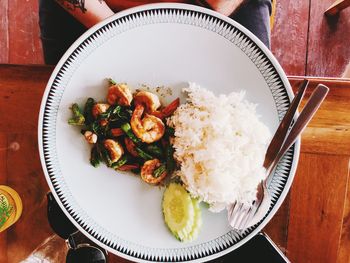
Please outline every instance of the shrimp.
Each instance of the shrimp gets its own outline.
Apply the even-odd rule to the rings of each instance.
[[[132,99],[132,95],[130,90],[126,84],[117,84],[110,87],[109,88],[107,96],[107,100],[109,104],[117,104],[121,106],[130,106]]]
[[[110,106],[109,104],[101,103],[96,103],[92,108],[92,114],[94,118],[97,118],[101,113],[105,113],[108,109]]]
[[[141,169],[141,176],[142,180],[150,184],[156,184],[160,183],[166,176],[167,174],[166,170],[157,177],[154,177],[153,173],[157,168],[161,166],[161,162],[157,159],[151,159],[153,160],[149,160],[144,163]]]
[[[106,112],[110,106],[109,104],[101,103],[96,103],[92,108],[92,114],[95,119],[101,114]],[[108,123],[108,121],[103,119],[100,121],[100,125],[102,126],[106,126]]]
[[[112,163],[113,163],[119,160],[123,154],[124,152],[124,151],[120,143],[114,140],[110,139],[106,139],[103,144],[104,146],[107,150],[111,159]]]
[[[141,91],[135,94],[134,97],[134,104],[136,105],[140,104],[144,106],[145,108],[145,112],[147,113],[151,113],[157,110],[161,105],[158,96],[150,92],[145,91]]]
[[[137,137],[143,142],[147,143],[151,143],[161,139],[165,132],[165,126],[161,119],[158,118],[152,115],[146,114],[145,115],[143,119],[141,119],[144,110],[144,106],[143,106],[139,103],[135,108],[130,122],[132,130]]]
[[[95,144],[97,141],[97,137],[98,139],[97,135],[90,131],[85,131],[84,136],[87,142],[91,144]]]

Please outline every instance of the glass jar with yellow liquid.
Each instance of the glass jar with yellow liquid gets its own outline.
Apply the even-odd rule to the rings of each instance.
[[[0,185],[0,232],[4,231],[6,229],[12,225],[18,220],[21,215],[23,207],[21,199],[17,192],[13,189],[9,187],[4,185]]]

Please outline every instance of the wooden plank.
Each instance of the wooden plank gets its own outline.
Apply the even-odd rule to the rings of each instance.
[[[349,179],[350,173],[350,164],[349,162],[348,171],[348,182],[346,198],[344,207],[343,220],[342,228],[341,232],[341,236],[338,255],[338,263],[349,263],[350,261],[350,255],[349,251],[350,245],[350,177]]]
[[[302,143],[306,146],[302,149],[306,152],[350,155],[350,149],[350,96],[343,90],[332,88],[328,96],[327,100],[323,103],[303,134],[302,139]],[[307,91],[306,98],[308,98],[311,92]],[[342,93],[343,94],[348,96],[341,97]],[[304,99],[301,105],[303,105],[305,101]]]
[[[310,81],[309,86],[311,87],[315,87],[319,84],[322,83],[320,84],[328,85],[332,87],[349,87],[350,83],[350,79],[346,78],[338,77],[323,77],[303,76],[290,75],[289,74],[288,79],[292,86],[295,91],[297,90],[297,84],[301,82],[302,80],[306,79]]]
[[[8,179],[7,184],[18,192],[21,197],[23,204],[24,212],[18,222],[8,229],[7,243],[8,247],[8,257],[11,262],[19,262],[25,258],[48,237],[53,234],[47,220],[46,209],[46,194],[49,189],[43,173],[40,161],[37,143],[37,134],[35,130],[32,133],[12,134],[8,136],[8,144],[15,142],[19,144],[19,150],[15,151],[8,151],[7,160],[7,167],[17,167],[14,169],[8,169],[7,173]],[[32,237],[35,232],[35,238]]]
[[[0,135],[0,185],[6,185],[7,181],[7,168],[6,164],[7,152],[7,136],[5,133],[1,132]]]
[[[343,212],[346,191],[349,160],[349,156],[343,156],[312,154],[301,154],[299,163],[298,172],[294,181],[291,193],[291,197],[290,218],[288,232],[287,255],[292,262],[316,262],[320,263],[325,262],[336,262],[342,224]]]
[[[287,74],[292,75],[305,75],[306,69],[306,61],[307,39],[308,26],[309,6],[309,0],[295,0],[291,1],[287,0],[277,0],[277,8],[274,21],[274,25],[271,36],[271,41],[272,51]]]
[[[342,10],[350,6],[350,0],[337,0],[326,10],[325,14],[328,15],[335,15],[339,13]]]
[[[0,123],[0,130],[4,132],[13,133],[20,133],[24,131],[36,131],[41,98],[50,74],[52,70],[52,67],[38,67],[10,66],[0,65],[0,105],[7,105],[0,107],[0,115],[3,119]],[[19,109],[21,114],[21,121],[14,121],[15,116]],[[18,81],[19,78],[21,82]]]
[[[304,132],[302,138],[303,152],[332,154],[341,155],[350,155],[350,81],[321,79],[311,79],[310,84],[307,90],[304,98],[301,104],[301,108],[303,106],[306,100],[314,89],[319,83],[322,83],[329,86],[330,90],[326,99]],[[295,92],[297,85],[297,78],[290,78]]]
[[[9,55],[8,62],[14,64],[43,64],[43,56],[41,47],[38,20],[38,0],[29,0],[25,1],[21,0],[10,0],[8,4],[9,49]]]
[[[8,0],[3,0],[1,1],[0,2],[0,49],[0,63],[7,63],[8,61],[9,37],[8,39]]]
[[[7,185],[7,167],[6,163],[7,153],[6,149],[7,147],[7,138],[6,134],[2,133],[0,133],[0,185]],[[0,262],[7,262],[8,258],[7,257],[7,231],[5,231],[0,233]]]
[[[323,14],[325,9],[333,3],[334,0],[325,0],[321,1],[311,1],[309,35],[307,61],[307,71],[305,75],[318,76],[340,76],[344,70],[345,67],[350,58],[350,51],[348,44],[350,41],[350,9],[345,9],[338,16],[326,18]]]

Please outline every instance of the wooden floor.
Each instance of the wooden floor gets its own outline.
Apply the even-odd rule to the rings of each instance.
[[[335,0],[277,0],[277,9],[274,27],[272,33],[272,50],[275,55],[288,75],[299,75],[318,76],[337,77],[341,75],[344,69],[346,64],[350,59],[350,50],[349,46],[350,40],[350,8],[341,12],[339,16],[329,19],[322,14],[331,4]],[[38,24],[38,0],[0,0],[0,63],[23,64],[42,64],[43,61]]]

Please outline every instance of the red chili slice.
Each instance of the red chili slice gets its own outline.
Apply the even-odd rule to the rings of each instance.
[[[120,128],[112,128],[111,130],[111,134],[116,137],[124,135],[124,133],[122,129]]]
[[[180,104],[180,99],[178,98],[176,99],[167,106],[160,111],[163,113],[164,117],[168,117],[174,113],[177,108]]]
[[[139,168],[139,165],[137,164],[126,164],[121,166],[117,169],[123,171],[128,171]]]
[[[165,116],[164,115],[161,111],[154,111],[150,114],[158,118],[163,119],[164,119]]]
[[[139,156],[136,150],[136,147],[134,143],[130,138],[126,137],[125,136],[124,143],[125,141],[125,145],[127,149],[127,150],[132,156],[137,157]]]

